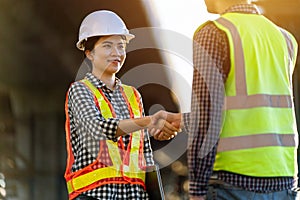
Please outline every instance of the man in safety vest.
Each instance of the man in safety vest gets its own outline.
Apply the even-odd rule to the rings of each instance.
[[[190,182],[189,193],[191,200],[214,199],[238,200],[249,199],[271,199],[275,200],[297,199],[297,156],[298,136],[293,99],[292,77],[297,55],[297,43],[294,37],[287,31],[277,26],[265,17],[260,14],[258,9],[248,0],[205,0],[209,12],[221,15],[218,19],[204,23],[195,31],[193,51],[194,65],[192,104],[192,112],[190,120],[188,161]]]
[[[83,51],[91,69],[82,80],[72,83],[67,93],[66,104],[66,140],[68,157],[65,175],[69,197],[69,199],[83,200],[94,199],[129,199],[134,200],[139,199],[144,200],[149,199],[145,182],[145,176],[146,166],[153,165],[153,157],[148,134],[144,129],[151,128],[165,132],[158,139],[165,140],[174,136],[179,129],[167,122],[166,111],[161,111],[151,116],[144,117],[144,113],[141,96],[134,87],[122,84],[120,79],[116,78],[116,73],[121,69],[126,57],[126,44],[135,36],[129,32],[121,18],[111,11],[101,10],[88,14],[81,23],[77,48]]]

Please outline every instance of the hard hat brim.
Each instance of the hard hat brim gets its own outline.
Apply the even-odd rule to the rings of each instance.
[[[76,46],[79,50],[84,51],[85,49],[83,45],[83,41],[86,40],[91,37],[98,36],[107,36],[118,35],[122,35],[126,37],[126,41],[128,44],[130,40],[136,37],[135,36],[135,35],[128,33],[126,34],[109,34],[105,35],[105,34],[98,35],[94,35],[83,39],[78,41],[76,44]]]

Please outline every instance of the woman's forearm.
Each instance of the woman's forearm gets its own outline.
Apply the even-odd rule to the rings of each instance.
[[[154,128],[158,131],[160,131],[164,132],[164,138],[168,138],[175,135],[179,130],[180,128],[178,123],[178,126],[176,122],[177,120],[180,124],[181,115],[179,114],[175,114],[164,111],[159,111],[153,115],[139,118],[132,119],[128,119],[120,120],[116,133],[116,137],[117,137],[128,134],[129,133],[148,128],[150,129]]]
[[[151,117],[149,116],[145,117],[144,117],[132,119],[128,119],[120,120],[116,133],[116,137],[122,136],[132,132],[138,131],[139,130],[148,128],[151,124]]]

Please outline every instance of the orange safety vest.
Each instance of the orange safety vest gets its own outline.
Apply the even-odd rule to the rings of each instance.
[[[134,132],[130,134],[130,141],[126,150],[124,147],[122,137],[119,137],[118,142],[114,142],[110,140],[100,141],[100,148],[97,159],[92,163],[84,168],[75,172],[72,172],[72,166],[74,162],[74,158],[70,138],[70,123],[68,113],[68,98],[66,98],[65,110],[66,114],[66,135],[68,158],[65,174],[65,178],[67,183],[67,187],[69,195],[69,199],[73,199],[81,193],[109,183],[126,184],[141,184],[146,190],[145,181],[145,166],[146,166],[143,152],[144,138],[144,134],[143,130]],[[111,118],[116,117],[116,115],[111,104],[105,96],[102,91],[97,89],[91,82],[86,79],[80,81],[90,89],[94,96],[95,102],[104,118]],[[122,84],[121,91],[129,109],[131,118],[142,117],[142,108],[138,93],[133,87]],[[101,162],[101,153],[107,152],[111,160],[112,164],[111,166],[104,166]],[[121,156],[120,151],[123,153],[123,159]]]

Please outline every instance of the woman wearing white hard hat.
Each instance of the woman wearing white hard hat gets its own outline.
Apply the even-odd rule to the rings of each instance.
[[[69,199],[148,199],[145,183],[145,167],[154,164],[148,133],[145,129],[150,128],[161,130],[165,134],[160,134],[160,140],[170,139],[179,130],[167,121],[167,117],[173,114],[161,111],[151,116],[145,116],[140,95],[135,88],[122,84],[116,75],[124,63],[126,56],[126,45],[135,36],[129,32],[121,18],[111,11],[101,10],[89,14],[81,23],[77,48],[83,51],[91,66],[91,71],[86,74],[85,78],[72,84],[68,91],[66,101],[66,134],[68,158],[65,176],[69,195]]]

